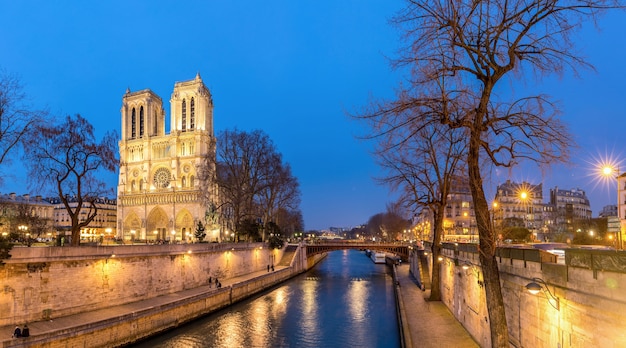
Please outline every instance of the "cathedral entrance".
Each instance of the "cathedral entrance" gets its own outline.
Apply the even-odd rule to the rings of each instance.
[[[155,207],[150,213],[147,218],[146,231],[146,239],[150,241],[169,241],[170,238],[167,232],[168,223],[168,219],[166,214],[163,209],[159,207]]]

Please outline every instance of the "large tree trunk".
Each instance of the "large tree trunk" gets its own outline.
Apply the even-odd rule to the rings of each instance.
[[[498,265],[496,259],[496,240],[494,230],[490,220],[489,206],[485,197],[479,163],[480,138],[481,134],[478,126],[470,133],[470,139],[468,159],[469,178],[471,194],[473,199],[477,225],[479,233],[479,255],[483,274],[485,294],[491,332],[491,341],[492,347],[509,347],[508,336],[508,329],[506,321],[505,309],[502,296]]]
[[[441,207],[434,212],[434,229],[432,251],[432,256],[431,260],[432,264],[431,268],[432,272],[431,289],[429,300],[434,301],[441,301],[440,274],[440,262],[438,261],[441,251],[441,242],[443,227],[443,212],[444,208]]]

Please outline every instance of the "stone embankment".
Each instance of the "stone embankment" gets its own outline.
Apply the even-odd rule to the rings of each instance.
[[[0,336],[1,347],[67,347],[78,346],[101,347],[121,346],[178,326],[184,323],[230,305],[278,284],[308,269],[324,256],[320,255],[315,259],[308,258],[297,248],[288,248],[291,260],[286,266],[282,251],[268,251],[260,245],[206,246],[187,245],[183,246],[170,246],[164,250],[149,249],[133,250],[112,247],[104,250],[67,250],[65,255],[51,255],[60,251],[38,250],[30,254],[16,252],[17,257],[10,259],[4,267],[4,295],[20,302],[13,312],[13,321],[5,316],[10,311],[0,311],[5,325],[0,327]],[[41,311],[41,316],[37,317],[32,307],[41,308],[18,294],[24,294],[24,287],[19,288],[20,278],[44,278],[46,272],[57,274],[64,268],[67,273],[68,263],[72,263],[73,271],[78,279],[73,283],[60,283],[55,285],[49,281],[38,291],[31,289],[29,294],[37,299],[48,298],[45,292],[53,291],[59,297],[72,287],[77,287],[79,292],[87,292],[83,276],[94,268],[109,276],[106,281],[121,298],[134,298],[119,287],[120,282],[135,283],[128,269],[142,269],[150,275],[138,274],[136,278],[144,280],[147,287],[163,284],[168,277],[181,277],[186,279],[170,280],[170,286],[161,286],[161,290],[145,289],[146,298],[133,301],[110,301],[110,305],[98,300],[90,309],[84,304],[86,300],[67,298],[67,308],[60,306]],[[15,325],[22,325],[28,321],[31,337],[15,339],[11,337]],[[267,265],[276,263],[274,272],[267,272]],[[121,273],[131,278],[125,280],[120,276],[113,277],[113,273]],[[0,307],[8,308],[6,298],[0,301]],[[19,313],[19,307],[31,307],[24,313]],[[102,281],[92,290],[101,294],[99,287]],[[221,288],[216,288],[215,278],[221,283]],[[193,269],[209,270],[204,274]],[[44,303],[45,307],[52,307],[51,303]],[[189,286],[196,281],[198,286]]]

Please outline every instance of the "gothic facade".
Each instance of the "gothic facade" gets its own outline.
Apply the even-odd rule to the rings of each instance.
[[[137,240],[160,241],[191,241],[198,222],[206,223],[207,210],[217,201],[217,191],[213,177],[215,165],[215,142],[213,126],[213,103],[211,94],[198,74],[193,80],[175,83],[170,102],[170,131],[166,131],[166,117],[161,98],[149,89],[132,92],[128,89],[122,99],[121,118],[120,163],[117,212],[118,226],[118,237],[128,241]],[[206,240],[219,240],[219,230],[208,227]]]

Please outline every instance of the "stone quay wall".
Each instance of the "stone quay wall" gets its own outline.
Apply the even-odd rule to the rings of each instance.
[[[192,244],[74,247],[13,247],[10,257],[0,268],[0,326],[43,320],[139,301],[209,284],[209,279],[226,279],[266,269],[268,265],[278,264],[285,249],[269,250],[261,243],[233,244],[200,243]]]
[[[538,246],[498,248],[498,261],[511,347],[602,347],[609,348],[626,347],[626,252],[622,251],[590,249],[565,248],[565,258],[561,259],[552,254],[537,248],[546,246]],[[436,263],[436,267],[441,267],[441,280],[442,300],[457,319],[482,347],[490,346],[490,328],[479,258],[476,244],[443,244],[443,260]],[[525,287],[532,281],[542,285],[543,291],[533,296]],[[410,256],[414,258],[424,254],[416,251]],[[412,271],[419,272],[414,266]]]

